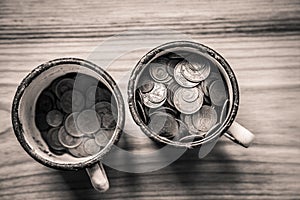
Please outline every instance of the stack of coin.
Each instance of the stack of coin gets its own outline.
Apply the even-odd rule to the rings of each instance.
[[[197,54],[182,52],[180,54],[172,53],[161,56],[148,65],[142,74],[149,74],[149,76],[142,76],[139,80],[138,94],[137,105],[138,110],[142,119],[152,131],[161,136],[178,141],[186,142],[195,139],[202,139],[217,122],[221,123],[219,115],[225,115],[225,109],[227,112],[228,98],[226,88],[226,84],[217,65],[201,54]]]
[[[117,118],[117,110],[113,101],[111,92],[101,83],[89,76],[84,75],[83,83],[90,83],[88,84],[77,84],[81,87],[76,87],[75,79],[79,74],[74,74],[72,73],[56,79],[44,90],[38,98],[36,106],[36,116],[35,120],[37,128],[41,131],[42,136],[52,152],[58,155],[65,153],[68,153],[75,157],[82,157],[94,155],[106,146],[113,134],[115,129]]]

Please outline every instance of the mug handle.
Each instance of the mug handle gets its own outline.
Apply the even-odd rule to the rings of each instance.
[[[254,134],[253,134],[248,130],[247,129],[236,122],[233,122],[232,124],[224,135],[231,140],[236,143],[246,148],[250,146],[253,141],[255,137]]]
[[[89,176],[92,184],[95,189],[100,192],[104,192],[108,190],[109,188],[109,183],[108,179],[106,175],[106,173],[102,164],[103,163],[97,163],[87,168],[86,169],[87,173]]]

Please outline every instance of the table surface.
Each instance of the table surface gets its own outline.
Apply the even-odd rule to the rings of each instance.
[[[157,0],[149,1],[134,0],[126,1],[98,1],[94,0],[80,1],[30,1],[0,0],[0,141],[0,199],[282,199],[300,199],[300,125],[299,121],[300,103],[300,0],[274,1],[240,1],[236,0],[224,1],[161,1]],[[145,52],[159,44],[162,40],[147,40],[143,43],[143,31],[154,32],[153,36],[158,35],[166,40],[173,40],[172,31],[180,32],[192,40],[207,45],[223,55],[235,71],[239,84],[241,96],[237,121],[253,132],[257,137],[249,149],[241,147],[222,137],[209,155],[200,161],[197,156],[197,150],[189,150],[171,165],[157,171],[140,174],[122,172],[106,167],[111,187],[105,194],[94,192],[85,171],[60,171],[48,168],[36,162],[22,149],[13,133],[10,116],[12,100],[18,84],[33,68],[46,61],[62,57],[76,57],[86,59],[91,58],[91,54],[99,45],[103,54],[114,49],[101,49],[101,43],[116,34],[127,33],[114,48],[129,46],[140,42],[146,48],[129,53],[117,61],[117,67],[110,68],[111,74],[121,86],[126,86],[127,80],[120,80],[124,73],[132,69]],[[146,139],[127,138],[127,145],[123,136],[120,144],[134,152],[142,151],[147,152],[155,148],[152,142]]]

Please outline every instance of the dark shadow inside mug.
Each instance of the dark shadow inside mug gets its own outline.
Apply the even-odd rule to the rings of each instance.
[[[220,136],[229,128],[236,116],[239,100],[239,92],[236,78],[228,63],[215,51],[201,44],[185,41],[177,41],[162,45],[152,50],[143,57],[138,63],[132,72],[128,86],[128,99],[130,111],[135,122],[139,125],[143,132],[151,138],[161,143],[168,144],[179,147],[184,147],[191,148],[196,147],[213,139]],[[226,84],[229,102],[228,109],[226,116],[219,126],[213,131],[213,133],[204,137],[190,141],[185,142],[176,141],[158,134],[149,128],[147,120],[143,113],[139,104],[140,96],[137,91],[140,86],[144,78],[144,74],[147,73],[150,64],[161,58],[173,56],[178,56],[183,59],[192,54],[207,58],[214,66],[216,66]]]
[[[90,62],[81,59],[69,58],[63,58],[50,61],[37,67],[24,79],[18,88],[13,102],[12,115],[13,125],[16,136],[24,149],[36,160],[47,166],[60,169],[78,169],[87,167],[99,161],[110,149],[114,143],[118,141],[124,124],[124,103],[120,92],[116,84],[113,80],[104,70]],[[43,139],[40,131],[35,123],[36,105],[39,96],[44,89],[50,85],[52,81],[69,73],[77,73],[86,75],[94,78],[105,85],[112,95],[112,99],[115,103],[117,108],[117,113],[114,113],[116,121],[116,126],[112,136],[106,145],[96,154],[84,157],[74,157],[67,153],[59,154],[54,154]],[[79,87],[83,80],[75,80],[75,88],[77,84]]]

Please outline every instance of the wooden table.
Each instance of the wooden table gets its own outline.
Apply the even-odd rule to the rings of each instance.
[[[206,1],[161,1],[157,0],[151,1],[132,0],[128,1],[97,1],[93,0],[81,1],[29,1],[1,0],[0,5],[0,100],[0,199],[217,199],[300,199],[300,100],[300,0],[277,1]],[[59,171],[47,168],[37,163],[24,152],[14,136],[10,120],[11,103],[16,89],[22,78],[36,66],[51,59],[62,57],[76,57],[87,59],[93,50],[105,40],[116,34],[133,30],[173,30],[185,34],[193,40],[207,45],[222,54],[231,65],[237,76],[241,93],[240,107],[237,120],[256,135],[255,143],[248,149],[243,148],[222,137],[212,152],[202,160],[197,159],[197,150],[188,151],[178,160],[169,166],[157,171],[143,174],[135,174],[122,172],[106,167],[111,186],[108,192],[101,194],[94,191],[84,171],[72,172]],[[116,69],[110,72],[117,80],[125,70],[130,71],[145,52],[151,49],[136,52],[128,59],[120,60]],[[147,140],[131,139],[126,147],[133,151],[146,151],[153,148],[153,144]],[[120,46],[134,43],[134,40],[125,40]],[[147,47],[155,47],[147,43]]]

